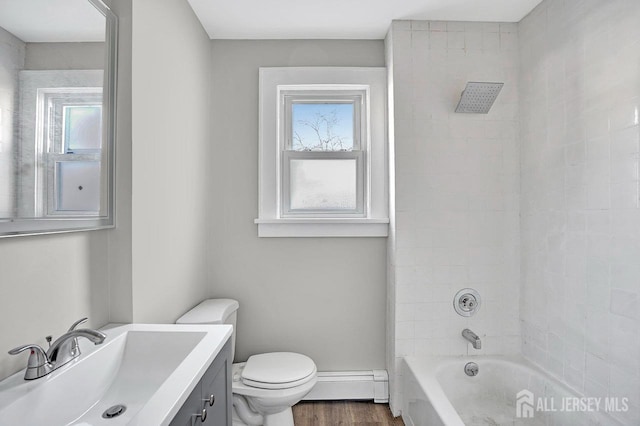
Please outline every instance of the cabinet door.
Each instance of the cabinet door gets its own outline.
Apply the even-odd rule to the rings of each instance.
[[[201,424],[199,419],[194,416],[202,412],[202,386],[200,381],[194,389],[176,415],[170,424],[170,426],[191,426]]]
[[[202,395],[203,405],[207,412],[207,417],[205,424],[213,426],[231,426],[232,422],[231,377],[232,367],[230,339],[213,362],[203,377],[202,382]]]

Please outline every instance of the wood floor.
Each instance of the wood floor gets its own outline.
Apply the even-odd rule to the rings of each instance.
[[[404,426],[402,419],[393,417],[387,404],[377,404],[367,401],[304,401],[294,405],[293,410],[295,426],[346,426],[350,425],[367,426]]]

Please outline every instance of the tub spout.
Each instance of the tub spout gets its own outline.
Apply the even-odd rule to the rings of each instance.
[[[481,349],[481,339],[473,332],[469,329],[464,329],[462,332],[462,337],[464,338],[471,343],[475,349]]]

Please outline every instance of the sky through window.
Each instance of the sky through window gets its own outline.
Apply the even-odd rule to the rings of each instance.
[[[292,150],[297,151],[353,151],[354,115],[354,103],[292,103]]]

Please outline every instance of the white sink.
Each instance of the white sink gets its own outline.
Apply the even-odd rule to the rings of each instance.
[[[171,325],[129,324],[106,329],[107,338],[102,345],[95,346],[85,339],[79,338],[82,354],[73,361],[44,377],[30,381],[24,381],[22,371],[0,382],[0,425],[76,425],[80,426],[99,425],[167,425],[172,419],[231,335],[232,329],[231,325]],[[126,405],[126,411],[116,418],[106,419],[102,417],[103,411],[117,404]]]

